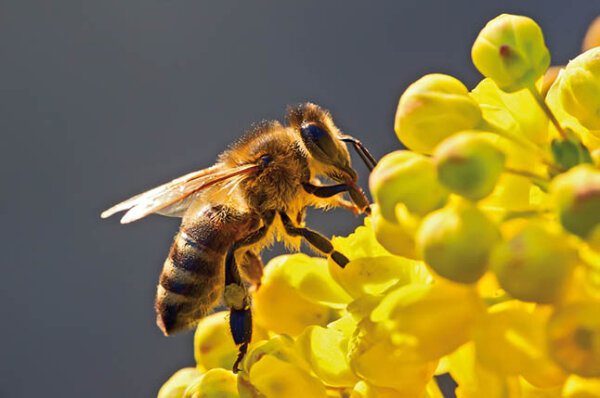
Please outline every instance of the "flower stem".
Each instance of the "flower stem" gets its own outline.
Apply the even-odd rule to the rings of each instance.
[[[538,104],[552,123],[553,123],[555,127],[563,139],[569,139],[567,134],[560,124],[540,93],[534,85],[529,85],[528,89]]]
[[[505,167],[504,170],[507,173],[528,178],[535,184],[546,191],[548,187],[550,181],[548,177],[532,172],[525,170],[514,169],[509,167]]]
[[[536,173],[525,170],[521,170],[508,167],[505,167],[504,170],[505,171],[511,174],[512,174],[525,177],[532,179],[540,180],[545,182],[549,182],[548,178],[542,175],[536,174]]]
[[[538,216],[546,214],[551,213],[551,209],[547,209],[541,208],[543,209],[537,209],[518,211],[514,211],[508,212],[503,216],[502,221],[503,222],[516,218],[526,218]]]
[[[502,137],[514,143],[527,150],[531,151],[538,156],[540,161],[555,171],[558,172],[562,171],[560,167],[555,163],[550,154],[528,139],[501,129],[485,121],[481,128]]]

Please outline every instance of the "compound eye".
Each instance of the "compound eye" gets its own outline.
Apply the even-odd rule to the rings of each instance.
[[[333,158],[337,156],[338,149],[330,134],[321,127],[315,123],[303,122],[300,127],[302,138],[308,148],[316,157]],[[315,150],[322,153],[320,154],[315,153]],[[325,159],[318,159],[324,162]],[[329,159],[330,162],[333,159]]]
[[[266,167],[267,166],[271,163],[272,159],[273,158],[269,155],[262,155],[260,158],[260,163],[262,167]]]
[[[328,135],[322,128],[313,123],[304,122],[301,126],[301,133],[303,138],[312,142],[318,145],[319,140],[321,140]]]

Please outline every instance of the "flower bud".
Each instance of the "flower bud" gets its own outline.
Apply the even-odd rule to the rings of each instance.
[[[270,339],[254,344],[252,344],[249,353],[245,356],[242,364],[242,368],[245,373],[248,373],[252,366],[261,359],[264,355],[271,355],[285,362],[294,363],[298,365],[304,369],[308,369],[308,366],[299,355],[294,345],[294,340],[286,335],[276,335]]]
[[[410,151],[402,150],[393,152],[383,157],[370,175],[369,184],[372,195],[380,208],[381,214],[387,221],[396,222],[395,208],[397,204],[403,203],[409,211],[419,215],[423,215],[442,206],[446,201],[448,193],[440,184],[437,179],[437,172],[430,158]]]
[[[215,368],[220,368],[231,369],[236,358],[238,350],[231,336],[227,312],[223,311],[208,316],[200,320],[196,328],[194,339],[194,354],[198,368],[203,371]]]
[[[475,201],[483,198],[490,194],[494,189],[503,169],[505,157],[503,153],[488,140],[474,132],[462,132],[445,139],[436,149],[434,155],[434,162],[437,168],[439,181],[447,188],[454,193]]]
[[[302,254],[275,257],[265,268],[265,273],[261,287],[253,294],[254,313],[256,322],[267,329],[276,333],[287,334],[294,336],[299,335],[308,325],[319,325],[324,326],[336,317],[337,313],[333,308],[342,307],[350,301],[350,297],[346,295],[342,288],[337,285],[328,273],[326,259],[312,258]]]
[[[600,171],[589,165],[581,165],[573,168],[567,172],[556,177],[553,182],[550,190],[556,205],[560,221],[563,227],[568,231],[584,239],[590,238],[600,223]]]
[[[373,228],[377,241],[388,251],[392,254],[413,259],[417,259],[414,236],[414,232],[410,230],[410,227],[401,222],[393,223],[383,218],[380,211],[378,203],[371,206],[372,212],[370,218],[372,220]]]
[[[208,371],[190,385],[184,392],[183,398],[211,398],[215,397],[224,398],[239,398],[236,377],[232,372],[224,369],[216,368]]]
[[[574,303],[558,309],[551,317],[547,326],[547,332],[550,354],[557,363],[568,372],[585,377],[600,377],[600,303],[589,301]]]
[[[303,398],[307,397],[324,398],[327,396],[325,387],[322,382],[307,371],[296,364],[284,361],[272,355],[266,354],[259,359],[249,370],[248,380],[258,394],[257,397],[280,398]]]
[[[461,201],[457,203],[452,203],[444,208],[429,215],[424,219],[417,234],[416,242],[418,249],[426,263],[438,274],[443,277],[459,283],[475,283],[487,270],[488,257],[494,245],[500,238],[500,233],[495,223],[476,207],[468,202]]]
[[[319,378],[328,385],[338,387],[351,387],[358,382],[358,378],[352,373],[347,359],[348,349],[348,338],[340,331],[329,328],[324,328],[317,326],[310,326],[303,331],[298,337],[296,341],[296,346],[300,354]]]
[[[600,131],[600,46],[587,51],[569,62],[563,72],[562,77],[558,82],[560,91],[560,100],[565,110],[579,121],[586,128],[593,134],[599,137]]]
[[[550,64],[550,54],[545,45],[541,29],[533,20],[527,17],[507,14],[502,14],[487,23],[478,36],[473,45],[471,54],[474,65],[484,76],[489,77],[504,91],[513,92],[534,85],[537,79],[543,75]]]
[[[494,248],[490,260],[490,266],[497,278],[501,287],[512,296],[520,300],[546,304],[556,302],[563,294],[576,261],[576,253],[570,245],[565,235],[545,224],[530,223],[507,242],[502,242]]]
[[[201,377],[201,373],[195,368],[189,367],[181,369],[174,374],[163,384],[158,393],[158,398],[182,398],[187,387],[196,380]]]
[[[481,111],[478,104],[469,97],[467,88],[458,80],[451,76],[440,74],[430,74],[422,77],[407,88],[400,99],[395,118],[395,130],[398,137],[404,145],[414,151],[428,154],[432,153],[437,144],[450,135],[459,131],[475,128],[481,121]]]

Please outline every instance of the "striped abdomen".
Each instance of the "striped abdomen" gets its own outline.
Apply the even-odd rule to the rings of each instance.
[[[248,230],[250,218],[224,206],[206,206],[197,212],[192,212],[183,219],[181,228],[174,241],[160,276],[156,299],[157,324],[166,335],[191,327],[211,310],[223,294],[225,274],[224,265],[227,251],[238,238],[240,234]]]

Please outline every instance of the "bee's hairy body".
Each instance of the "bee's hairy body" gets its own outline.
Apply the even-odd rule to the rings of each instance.
[[[187,329],[207,314],[223,295],[225,276],[225,257],[231,243],[235,241],[257,221],[239,213],[231,207],[207,204],[198,211],[188,212],[184,218],[180,230],[175,238],[159,279],[156,298],[157,322],[163,333],[168,334]]]
[[[305,149],[293,131],[275,122],[259,124],[219,157],[225,168],[231,168],[254,161],[267,153],[272,159],[268,167],[255,177],[243,180],[231,191],[224,195],[219,189],[206,190],[184,214],[180,230],[176,237],[164,266],[157,291],[156,306],[159,325],[166,335],[188,328],[208,313],[213,306],[217,304],[223,293],[225,258],[230,245],[261,226],[261,221],[266,213],[282,211],[293,216],[298,224],[302,223],[305,206],[312,205],[322,207],[335,204],[308,194],[302,188],[302,183],[310,182],[312,174]],[[301,238],[286,235],[280,219],[276,218],[265,236],[245,249],[258,252],[277,238],[284,240],[287,246],[297,248]],[[244,266],[243,260],[238,265]]]
[[[307,103],[288,110],[288,127],[276,122],[262,122],[219,156],[218,162],[210,168],[191,173],[118,204],[101,215],[106,217],[123,210],[128,210],[121,222],[128,223],[154,213],[182,217],[182,223],[164,265],[157,288],[156,305],[158,326],[168,335],[193,326],[215,306],[222,296],[230,312],[230,326],[235,343],[240,346],[234,372],[246,351],[251,338],[252,324],[249,297],[243,280],[260,287],[263,266],[259,256],[261,249],[276,239],[284,241],[289,246],[298,248],[302,237],[314,248],[343,267],[350,260],[334,249],[328,238],[303,226],[304,213],[307,206],[321,207],[342,206],[357,213],[370,211],[368,200],[356,185],[357,175],[350,163],[350,157],[344,142],[351,142],[370,169],[376,162],[359,141],[340,132],[334,124],[328,112],[313,104]],[[317,177],[325,177],[337,183],[333,185],[321,185]],[[352,203],[342,198],[343,193],[349,193]]]

